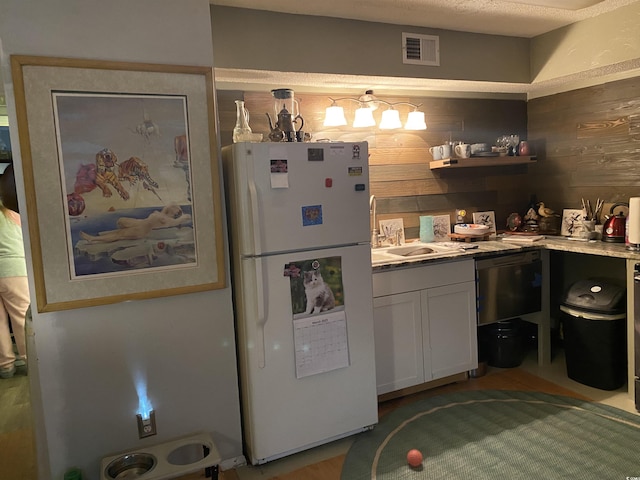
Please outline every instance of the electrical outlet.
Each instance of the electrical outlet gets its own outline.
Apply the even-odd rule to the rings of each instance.
[[[143,419],[141,414],[136,414],[138,428],[139,438],[143,438],[157,434],[155,418],[155,411],[151,410],[149,414],[149,418]]]

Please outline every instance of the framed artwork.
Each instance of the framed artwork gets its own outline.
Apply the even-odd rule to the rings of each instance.
[[[496,234],[496,228],[495,215],[494,211],[485,211],[483,212],[473,212],[473,223],[476,224],[486,225],[490,228],[490,232]]]
[[[449,233],[451,235],[451,222],[450,215],[437,215],[433,217],[434,241],[439,242],[446,241],[450,241]]]
[[[221,211],[220,173],[217,158],[212,70],[206,67],[128,63],[47,57],[11,56],[11,65],[15,91],[19,137],[24,175],[37,307],[39,312],[54,311],[222,288],[225,284]]]
[[[580,236],[583,229],[583,225],[582,221],[583,215],[583,210],[579,209],[564,209],[563,212],[561,228],[561,236]]]
[[[402,217],[395,219],[379,220],[380,233],[387,239],[395,238],[396,232],[399,232],[400,238],[400,244],[404,244],[405,242],[404,226]]]

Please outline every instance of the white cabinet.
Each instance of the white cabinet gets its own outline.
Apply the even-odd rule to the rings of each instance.
[[[409,387],[424,382],[424,366],[421,297],[420,292],[409,292],[374,298],[374,325],[376,368],[377,392],[379,394]]]
[[[475,271],[473,259],[376,272],[373,276],[374,302],[374,324],[376,355],[377,393],[382,394],[477,368],[477,344],[475,302]]]
[[[436,379],[477,368],[477,331],[475,307],[475,280],[435,288],[431,288],[421,292],[423,316],[423,325],[428,324],[428,329],[423,327],[423,347],[426,357],[427,347],[430,352],[431,380]],[[425,360],[425,370],[427,365]]]

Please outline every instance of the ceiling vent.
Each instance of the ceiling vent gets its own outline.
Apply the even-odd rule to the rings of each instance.
[[[440,66],[439,45],[439,36],[406,33],[402,33],[402,41],[403,63],[408,64],[436,66]]]

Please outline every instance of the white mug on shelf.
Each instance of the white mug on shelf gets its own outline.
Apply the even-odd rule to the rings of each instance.
[[[430,152],[433,158],[433,160],[440,160],[443,158],[442,153],[442,146],[435,146],[429,148],[429,152]]]
[[[441,154],[443,159],[446,159],[451,158],[451,145],[447,144],[445,144],[440,146],[441,150]]]
[[[460,158],[469,158],[471,155],[470,145],[468,144],[459,144],[455,146],[454,150],[456,155]]]

